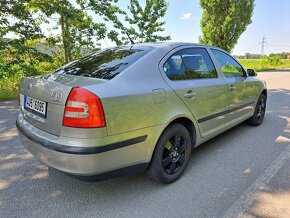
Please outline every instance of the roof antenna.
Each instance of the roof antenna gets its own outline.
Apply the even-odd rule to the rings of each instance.
[[[127,36],[130,41],[131,44],[135,44],[133,40],[130,36],[126,30],[124,30]]]

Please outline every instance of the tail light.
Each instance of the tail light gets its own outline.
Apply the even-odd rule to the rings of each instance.
[[[98,128],[106,126],[104,112],[103,108],[102,103],[98,96],[89,91],[79,87],[74,87],[71,91],[68,97],[65,108],[63,118],[63,126],[79,128]]]

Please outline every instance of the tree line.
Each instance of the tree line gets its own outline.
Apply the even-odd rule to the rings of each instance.
[[[234,57],[241,59],[261,59],[266,57],[266,55],[256,54],[249,53],[245,53],[245,55],[237,55]],[[267,56],[272,57],[279,57],[281,59],[290,59],[290,52],[283,52],[279,53],[271,53]]]

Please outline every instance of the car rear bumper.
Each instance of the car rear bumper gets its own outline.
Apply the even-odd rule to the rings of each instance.
[[[16,122],[21,142],[26,149],[41,161],[50,166],[64,172],[78,176],[85,176],[100,175],[100,177],[110,177],[110,172],[112,172],[112,176],[118,175],[122,172],[128,173],[132,171],[138,171],[145,170],[151,158],[154,147],[148,145],[152,140],[146,135],[139,133],[139,136],[129,138],[129,139],[117,141],[112,138],[112,143],[107,144],[108,140],[101,144],[102,139],[98,139],[93,146],[83,146],[79,139],[77,140],[77,145],[72,146],[66,144],[58,143],[58,141],[64,142],[64,139],[58,140],[59,137],[51,135],[38,129],[26,121],[21,117],[19,117]]]

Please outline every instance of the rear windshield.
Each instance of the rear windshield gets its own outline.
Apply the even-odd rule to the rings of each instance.
[[[141,58],[148,53],[153,50],[153,47],[145,46],[129,46],[127,47],[119,47],[111,48],[95,52],[92,53],[80,59],[70,63],[56,70],[53,74],[64,75],[72,75],[88,77],[103,79],[111,79],[115,77],[115,76],[119,74],[136,61]]]

